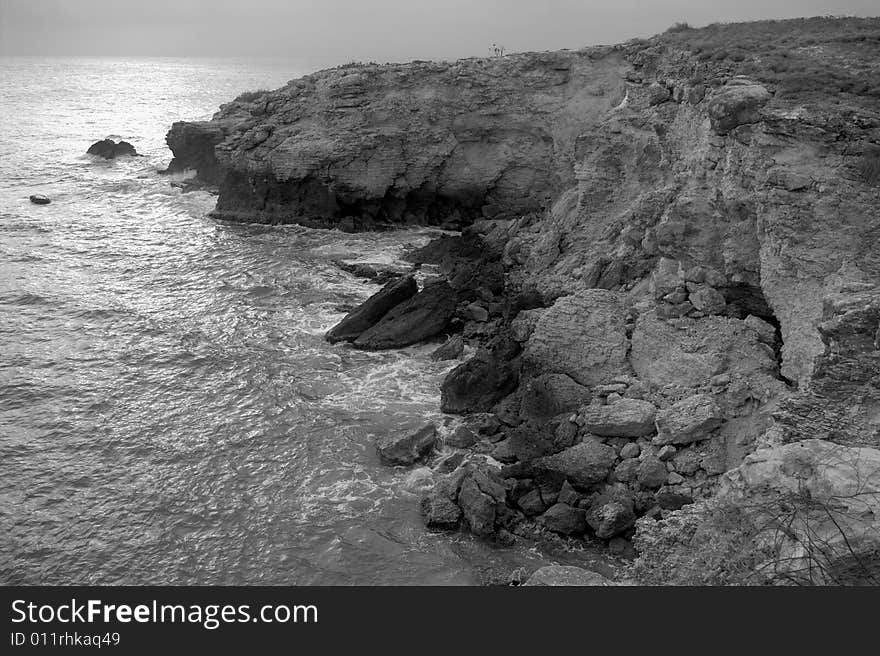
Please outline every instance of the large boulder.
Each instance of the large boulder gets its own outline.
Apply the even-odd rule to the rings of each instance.
[[[517,372],[512,364],[496,357],[488,351],[482,349],[473,357],[453,369],[446,377],[441,385],[441,410],[446,413],[463,414],[475,412],[487,412],[499,401],[510,393],[516,387],[518,380]]]
[[[93,143],[87,150],[87,154],[97,156],[106,159],[112,159],[122,156],[139,156],[133,145],[125,141],[115,142],[109,138]]]
[[[549,565],[539,569],[522,585],[527,586],[611,586],[613,582],[600,574],[573,566]]]
[[[446,530],[453,530],[457,528],[463,516],[462,511],[458,504],[458,497],[461,485],[467,473],[467,467],[461,467],[453,472],[437,480],[433,488],[421,501],[421,510],[428,527]]]
[[[566,479],[573,485],[586,488],[604,481],[613,466],[617,456],[613,447],[601,443],[594,439],[589,439],[553,455],[541,457],[533,461],[532,466],[537,471],[560,476]]]
[[[375,324],[359,335],[353,343],[356,348],[372,350],[399,348],[423,341],[440,333],[446,328],[453,316],[456,306],[456,292],[445,282],[437,282],[425,287],[422,291],[392,308]]]
[[[586,516],[587,522],[599,539],[610,539],[625,532],[634,526],[636,519],[633,500],[621,494],[612,495],[603,494],[593,501]]]
[[[623,304],[623,297],[618,293],[601,289],[590,289],[570,296],[562,297],[540,315],[526,344],[522,362],[533,372],[564,373],[580,384],[587,386],[609,383],[613,378],[630,370],[626,359],[628,347],[625,324],[626,315]]]
[[[382,460],[389,464],[396,465],[410,465],[420,460],[429,454],[435,445],[438,439],[436,427],[431,423],[412,433],[406,432],[386,435],[380,438],[377,443],[377,450]]]
[[[350,313],[324,336],[331,343],[343,341],[353,342],[363,333],[377,323],[390,310],[401,303],[417,294],[418,286],[413,276],[406,276],[400,279],[389,282],[378,292],[370,297]]]
[[[556,503],[546,510],[540,518],[541,523],[549,530],[553,532],[565,535],[576,535],[583,534],[586,529],[586,524],[585,511],[581,509],[573,507],[564,503]]]
[[[730,82],[716,94],[709,102],[707,109],[710,119],[712,129],[719,135],[724,135],[740,125],[755,123],[761,120],[761,109],[772,97],[764,86],[747,80],[735,79]]]
[[[521,413],[525,418],[538,420],[551,418],[560,414],[573,411],[590,400],[590,390],[574,381],[571,377],[565,374],[544,374],[530,379],[520,386],[518,393],[520,397]]]
[[[723,420],[723,415],[721,410],[713,397],[707,394],[697,394],[684,399],[665,409],[658,412],[656,420],[658,435],[654,441],[658,444],[687,444],[706,439],[710,436],[711,431],[720,426]]]
[[[654,311],[639,315],[633,334],[629,359],[637,378],[654,386],[688,388],[708,385],[713,376],[723,373],[744,380],[754,391],[753,397],[760,398],[769,389],[777,391],[780,385],[776,379],[778,368],[773,352],[760,342],[758,335],[741,320],[718,316],[712,316],[699,319],[683,318],[673,322],[660,319]]]
[[[472,532],[479,536],[485,537],[493,535],[496,530],[496,521],[504,510],[506,505],[506,490],[497,475],[486,467],[477,466],[471,469],[462,481],[458,497],[458,504],[462,511],[464,519]]]
[[[655,431],[654,421],[657,408],[650,402],[636,399],[624,398],[607,405],[591,404],[582,408],[578,416],[578,423],[588,431],[597,435],[635,438],[648,435]]]

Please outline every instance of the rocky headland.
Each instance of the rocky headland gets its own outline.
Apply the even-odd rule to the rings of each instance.
[[[441,385],[442,410],[462,419],[446,432],[430,426],[414,434],[386,438],[377,446],[385,462],[403,466],[428,458],[441,441],[457,458],[445,457],[433,492],[422,501],[426,523],[440,530],[465,530],[502,542],[538,536],[607,546],[613,554],[633,560],[624,577],[646,583],[848,583],[880,580],[880,19],[804,19],[675,29],[653,38],[612,46],[435,63],[349,65],[308,75],[274,91],[245,95],[221,108],[210,122],[175,123],[166,138],[174,156],[169,171],[194,170],[200,182],[218,186],[217,218],[361,231],[419,223],[458,231],[410,255],[416,266],[430,264],[437,274],[421,283],[401,271],[375,277],[385,286],[328,333],[328,340],[370,350],[437,340],[437,359],[462,359]],[[596,579],[563,569],[543,572],[540,580],[586,582]]]

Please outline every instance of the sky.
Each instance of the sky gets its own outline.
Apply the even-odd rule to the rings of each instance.
[[[880,15],[880,0],[631,0],[75,0],[0,0],[0,55],[48,55],[258,57],[285,58],[326,65],[358,61],[397,61],[485,56],[492,43],[503,44],[508,52],[574,48],[650,36],[681,20],[697,26],[719,21],[736,21],[822,15]]]

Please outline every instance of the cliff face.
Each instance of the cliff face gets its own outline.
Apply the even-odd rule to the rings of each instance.
[[[237,220],[360,228],[399,223],[465,225],[480,217],[514,217],[540,209],[574,181],[576,136],[595,127],[608,109],[622,100],[626,86],[621,73],[628,67],[620,54],[609,51],[518,55],[496,60],[476,59],[447,64],[359,65],[312,74],[250,101],[229,103],[209,123],[175,124],[167,139],[175,157],[172,169],[192,168],[221,186],[216,216]]]
[[[438,64],[366,65],[316,73],[253,100],[229,103],[207,124],[176,124],[168,136],[176,169],[191,168],[220,186],[217,217],[354,229],[413,222],[461,227],[479,244],[477,263],[442,267],[461,304],[456,311],[467,340],[486,349],[451,373],[442,390],[445,410],[490,412],[473,426],[479,435],[492,435],[494,457],[511,466],[497,473],[475,465],[444,482],[425,506],[429,523],[447,527],[462,521],[477,532],[511,531],[528,517],[559,533],[631,537],[636,516],[658,517],[714,493],[720,476],[736,468],[757,445],[772,446],[813,438],[869,447],[880,446],[880,46],[880,19],[810,20],[683,30],[620,46]],[[484,284],[503,270],[504,284]]]

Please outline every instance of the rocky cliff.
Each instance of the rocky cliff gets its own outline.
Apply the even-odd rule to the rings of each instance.
[[[432,335],[460,327],[477,354],[453,370],[443,387],[443,410],[468,415],[454,442],[491,456],[488,463],[470,462],[442,481],[424,506],[429,524],[447,528],[461,524],[482,535],[517,534],[526,525],[565,535],[601,538],[625,553],[638,516],[665,521],[679,509],[713,497],[722,480],[746,497],[748,454],[812,438],[873,451],[880,441],[880,19],[813,19],[680,30],[618,46],[441,63],[351,66],[317,73],[252,99],[231,102],[208,123],[174,125],[168,136],[175,169],[191,168],[220,187],[217,217],[356,229],[418,222],[466,229],[458,245],[433,254],[445,275],[443,318]],[[407,313],[421,296],[438,296],[437,286],[407,298]],[[391,307],[383,322],[406,334]],[[395,345],[371,334],[370,343]]]

